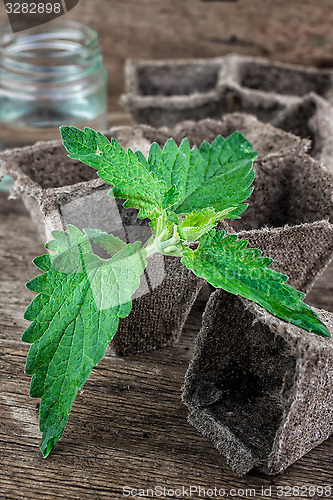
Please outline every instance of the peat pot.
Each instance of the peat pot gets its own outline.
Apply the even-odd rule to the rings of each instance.
[[[223,226],[228,232],[239,231],[249,240],[251,246],[255,246],[263,250],[266,255],[275,258],[274,266],[282,272],[302,255],[307,254],[307,265],[293,276],[293,284],[303,290],[308,289],[315,278],[327,264],[332,254],[332,228],[329,222],[332,218],[332,176],[305,152],[308,147],[308,142],[271,126],[258,122],[253,116],[235,114],[225,116],[222,121],[204,120],[198,123],[185,122],[172,129],[163,128],[157,129],[144,125],[133,127],[118,127],[110,130],[107,135],[115,138],[126,148],[140,149],[145,155],[154,140],[162,146],[170,136],[179,144],[184,137],[188,137],[191,143],[199,145],[204,140],[211,142],[219,135],[227,136],[237,130],[242,131],[260,155],[254,166],[256,172],[255,189],[251,197],[249,207],[241,220]],[[146,220],[137,220],[135,209],[124,209],[121,200],[115,200],[106,194],[109,188],[96,174],[95,170],[69,158],[60,141],[38,143],[21,149],[10,150],[1,154],[4,175],[11,175],[15,180],[12,196],[21,196],[39,228],[43,241],[49,240],[53,229],[66,230],[68,224],[73,224],[81,229],[85,227],[98,228],[116,235],[129,242],[146,240],[150,235]],[[179,338],[185,321],[204,281],[182,266],[179,258],[158,256],[151,258],[138,291],[135,295],[131,314],[121,322],[118,332],[111,344],[116,353],[123,355],[152,350],[171,344]]]
[[[333,341],[309,332],[278,319],[254,303],[222,291],[218,290],[211,295],[203,317],[202,327],[197,339],[195,351],[185,378],[182,398],[189,410],[189,422],[211,441],[220,453],[225,456],[232,470],[237,474],[242,475],[253,469],[270,474],[278,473],[329,437],[333,431]],[[330,331],[333,336],[333,314],[325,311],[314,309]]]
[[[333,99],[333,71],[273,62],[265,59],[235,55],[212,59],[164,60],[156,61],[128,60],[125,69],[126,92],[120,97],[120,102],[131,115],[136,123],[145,123],[155,127],[165,125],[170,127],[183,120],[200,120],[206,118],[220,119],[224,113],[241,112],[252,114],[262,121],[267,122],[304,138],[310,138],[313,143],[309,154],[320,161],[333,171],[332,143],[331,139],[333,131],[333,110],[331,106]]]

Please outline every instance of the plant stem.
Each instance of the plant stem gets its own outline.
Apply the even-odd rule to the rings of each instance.
[[[146,258],[156,253],[161,253],[166,255],[181,256],[182,254],[182,249],[181,242],[175,226],[171,237],[165,240],[165,238],[169,231],[167,230],[161,231],[159,234],[159,230],[162,225],[158,224],[156,234],[149,239],[145,245],[144,248],[146,252]]]

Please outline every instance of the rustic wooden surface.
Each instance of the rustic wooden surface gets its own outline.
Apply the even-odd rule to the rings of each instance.
[[[34,295],[23,285],[37,274],[31,260],[44,251],[34,226],[20,200],[8,200],[2,192],[0,199],[0,326],[0,499],[123,499],[123,487],[144,488],[159,486],[170,488],[194,486],[204,488],[224,488],[229,495],[231,489],[256,489],[256,498],[263,498],[261,489],[272,487],[271,498],[277,498],[277,486],[328,485],[332,479],[333,439],[328,440],[287,469],[283,474],[273,477],[251,474],[241,479],[233,475],[225,461],[205,438],[187,423],[187,411],[180,401],[181,384],[192,352],[194,339],[199,329],[204,300],[197,302],[188,320],[179,344],[175,347],[148,354],[132,356],[124,359],[106,355],[77,397],[62,439],[53,453],[45,461],[39,452],[40,436],[38,428],[38,400],[29,397],[30,378],[23,373],[28,346],[19,340],[28,323],[22,319],[22,313]],[[309,296],[310,304],[333,310],[333,265],[322,276]],[[201,498],[193,493],[192,498]]]
[[[229,497],[244,498],[245,492],[231,492],[231,488],[256,489],[255,498],[264,498],[260,489],[266,489],[266,497],[277,498],[277,486],[327,485],[332,479],[332,439],[326,441],[280,475],[272,478],[251,474],[240,480],[231,473],[225,461],[204,437],[186,422],[187,411],[180,401],[180,391],[205,302],[199,300],[193,309],[177,347],[124,359],[107,355],[93,373],[75,402],[67,428],[55,451],[45,461],[39,452],[38,401],[29,397],[30,378],[23,373],[28,346],[19,340],[27,324],[22,318],[23,312],[33,296],[23,285],[37,273],[30,260],[44,251],[35,229],[21,202],[17,200],[9,201],[0,193],[0,480],[0,500],[21,499],[121,499],[123,487],[144,488],[159,486],[170,488],[194,486],[204,488],[224,488]],[[68,16],[92,25],[99,33],[109,76],[109,109],[112,113],[109,125],[130,124],[130,118],[123,113],[117,99],[123,90],[123,65],[126,58],[214,57],[232,52],[266,57],[276,60],[315,65],[322,67],[333,66],[332,0],[243,0],[227,3],[201,2],[197,0],[93,0],[82,0]],[[308,297],[309,303],[333,311],[333,265],[324,274]],[[3,5],[0,11],[0,24],[7,20]],[[200,498],[196,493],[190,498]]]

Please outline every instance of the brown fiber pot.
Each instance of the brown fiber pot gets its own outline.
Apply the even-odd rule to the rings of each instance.
[[[170,127],[184,120],[200,120],[206,118],[220,119],[224,113],[240,112],[252,114],[262,121],[267,122],[304,138],[310,138],[313,144],[310,155],[322,162],[333,172],[332,140],[333,126],[333,111],[331,105],[333,101],[332,71],[274,62],[260,58],[234,55],[211,59],[151,61],[137,60],[128,61],[125,70],[126,90],[120,100],[122,104],[131,115],[136,123],[145,123],[155,127],[165,125]]]
[[[333,431],[333,343],[331,339],[321,337],[278,319],[254,303],[222,291],[218,290],[211,295],[203,317],[202,327],[196,342],[195,351],[185,378],[182,398],[189,410],[189,422],[211,441],[220,453],[225,456],[232,470],[241,476],[253,469],[270,474],[277,474],[330,436]],[[315,309],[321,319],[333,336],[333,313]]]

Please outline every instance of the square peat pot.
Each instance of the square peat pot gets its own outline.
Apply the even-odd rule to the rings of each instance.
[[[333,99],[332,89],[333,79],[332,81],[333,74],[332,70],[323,70],[312,67],[275,62],[262,58],[234,55],[228,58],[228,73],[225,77],[244,88],[262,92],[271,93],[287,96],[297,96],[302,97],[311,92],[315,93],[330,101]]]
[[[220,289],[211,295],[203,317],[202,327],[197,339],[195,351],[185,378],[182,397],[189,410],[189,421],[205,436],[210,439],[221,454],[225,456],[230,466],[236,474],[242,475],[253,469],[268,474],[279,473],[314,447],[329,437],[333,430],[333,340],[319,336],[280,320],[252,302],[227,293]],[[333,335],[333,314],[325,311],[314,309],[329,330]]]
[[[233,89],[229,97],[233,111],[245,111],[253,114],[263,121],[272,121],[277,117],[281,110],[295,103],[310,93],[315,93],[329,102],[333,102],[333,70],[323,70],[311,67],[274,62],[261,58],[233,55],[228,58],[220,74],[220,84]]]
[[[120,102],[132,116],[136,123],[145,123],[155,127],[164,125],[170,127],[184,120],[200,120],[206,118],[220,119],[223,114],[237,112],[252,114],[262,121],[271,123],[304,138],[310,138],[313,144],[309,154],[320,161],[333,171],[332,149],[333,115],[331,104],[333,100],[333,71],[273,62],[260,58],[232,55],[219,58],[205,59],[155,61],[129,60],[125,68],[126,91],[121,97]]]
[[[272,120],[272,124],[277,127],[303,138],[309,138],[311,142],[311,147],[308,154],[324,164],[329,171],[333,172],[333,106],[326,100],[314,93],[310,93],[281,112],[276,119]]]
[[[214,58],[212,59],[201,59],[154,61],[144,60],[127,60],[125,67],[125,93],[121,96],[120,101],[123,106],[132,116],[136,123],[145,123],[155,127],[165,126],[172,127],[183,120],[200,120],[208,117],[212,118],[219,117],[228,111],[226,97],[224,90],[219,83],[220,68],[225,64],[225,58]]]
[[[292,284],[306,291],[331,258],[333,241],[332,228],[329,222],[332,218],[332,176],[305,153],[309,143],[282,130],[260,122],[250,115],[225,115],[223,121],[205,120],[198,122],[185,122],[172,129],[165,128],[155,129],[146,125],[131,127],[118,127],[110,130],[107,135],[116,139],[126,148],[139,149],[147,155],[151,143],[155,141],[163,146],[170,136],[179,144],[186,136],[192,144],[200,145],[204,139],[211,142],[219,135],[227,136],[239,129],[259,152],[259,158],[254,167],[256,172],[255,190],[250,199],[251,203],[243,218],[225,227],[228,232],[240,231],[252,247],[256,246],[275,259],[274,265],[281,272],[286,272],[286,256]],[[129,242],[147,240],[150,233],[146,220],[137,220],[135,209],[124,209],[122,200],[116,200],[107,195],[109,186],[97,177],[95,170],[69,158],[60,141],[43,143],[2,153],[2,171],[15,179],[13,194],[21,195],[32,216],[39,226],[43,241],[51,239],[51,231],[55,229],[66,230],[69,223],[81,228],[97,228],[116,235]],[[150,261],[134,299],[132,313],[121,324],[112,345],[115,351],[122,355],[152,350],[175,342],[179,337],[186,319],[203,283],[180,263],[180,258],[155,256]],[[301,270],[297,263],[299,256],[307,255],[306,265]],[[290,266],[293,261],[300,272],[293,272]]]

